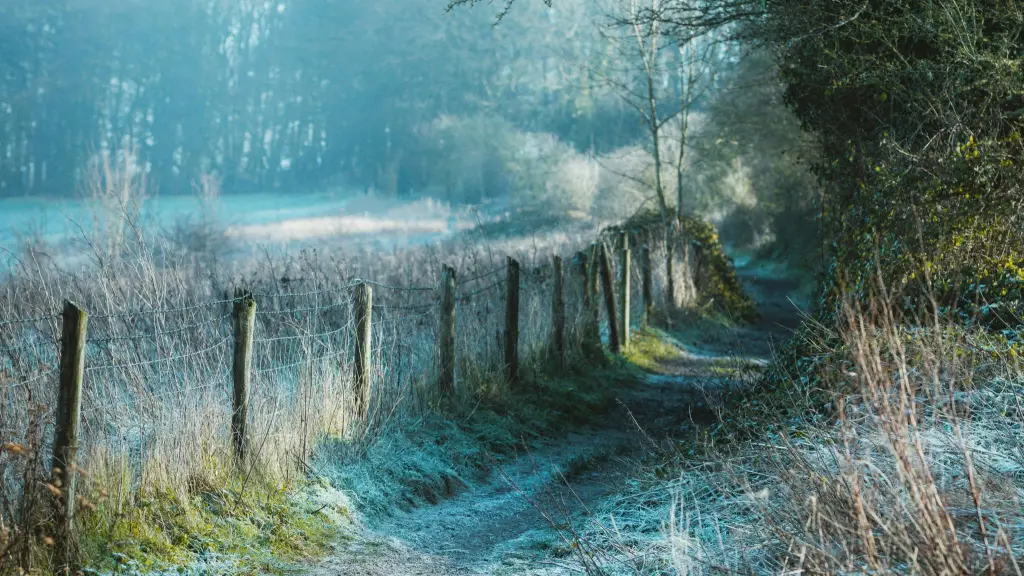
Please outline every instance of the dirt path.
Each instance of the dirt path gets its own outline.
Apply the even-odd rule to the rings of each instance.
[[[773,341],[780,342],[797,323],[797,314],[788,297],[795,285],[746,271],[741,276],[761,306],[763,319],[758,325],[734,329],[708,343],[699,334],[681,333],[679,347],[684,351],[680,358],[661,366],[642,383],[623,389],[618,408],[592,428],[546,442],[501,467],[497,467],[489,479],[440,504],[415,509],[369,525],[361,537],[342,546],[336,555],[313,571],[318,576],[365,575],[369,576],[414,575],[445,576],[508,574],[558,575],[575,573],[551,557],[550,549],[564,545],[563,535],[570,534],[574,520],[588,513],[605,497],[622,490],[633,461],[659,439],[692,433],[715,419],[704,406],[704,393],[698,382],[706,383],[714,369],[742,358],[764,361]]]

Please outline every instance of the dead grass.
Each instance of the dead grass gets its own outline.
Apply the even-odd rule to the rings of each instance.
[[[106,566],[120,554],[142,555],[151,567],[177,563],[201,551],[184,535],[196,530],[220,548],[233,546],[225,531],[260,534],[266,519],[250,512],[260,502],[291,506],[285,494],[302,492],[316,472],[317,448],[329,442],[361,455],[391,432],[439,412],[466,419],[511,409],[501,363],[505,254],[515,255],[522,264],[520,353],[523,373],[541,398],[550,357],[551,254],[562,254],[567,260],[591,241],[584,232],[491,240],[468,236],[443,244],[390,252],[358,245],[287,255],[268,249],[234,261],[224,256],[231,237],[209,216],[197,228],[181,227],[171,233],[151,227],[137,208],[145,191],[127,156],[119,168],[103,162],[95,193],[104,197],[96,226],[82,225],[82,258],[69,267],[50,257],[53,250],[41,242],[26,246],[0,290],[0,427],[10,441],[27,446],[31,404],[41,404],[46,426],[51,424],[55,400],[60,308],[64,298],[72,299],[90,313],[79,461],[90,476],[83,490],[96,508],[80,515],[83,553],[104,555],[87,561]],[[250,431],[255,459],[244,468],[232,464],[230,437],[230,296],[238,286],[254,292],[257,306]],[[374,280],[373,384],[369,422],[358,421],[353,410],[351,286],[360,279]],[[436,293],[442,262],[458,269],[456,399],[443,399],[435,387]],[[567,264],[568,364],[582,360],[582,280]],[[14,457],[0,470],[7,500],[0,519],[9,524],[24,516],[15,505],[32,465]],[[293,537],[322,541],[321,524],[295,522]],[[36,565],[47,565],[46,531],[25,536],[39,556]],[[508,431],[508,421],[479,427],[497,436],[484,443],[496,446]],[[203,180],[201,195],[207,199],[216,194],[216,182]],[[589,400],[564,407],[570,415],[587,408]],[[98,534],[121,534],[121,540],[95,541]],[[578,388],[564,398],[587,398],[587,390]],[[49,455],[49,446],[38,441],[34,452]],[[468,413],[453,406],[474,406]],[[231,506],[208,505],[223,500]]]
[[[755,405],[733,406],[721,413],[722,423],[702,437],[682,443],[639,473],[635,487],[608,503],[586,532],[590,547],[602,550],[603,561],[593,573],[760,574],[1019,574],[1024,545],[1022,414],[1024,367],[1014,340],[935,315],[924,318],[902,318],[888,302],[876,302],[866,307],[847,307],[835,364],[845,367],[828,375],[824,387],[833,400],[823,413],[811,411],[798,383],[775,394],[758,394]]]

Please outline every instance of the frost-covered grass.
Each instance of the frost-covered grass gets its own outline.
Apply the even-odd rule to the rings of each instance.
[[[721,413],[721,421],[702,435],[682,441],[638,470],[629,490],[609,501],[592,520],[586,535],[587,545],[602,552],[604,574],[749,574],[812,573],[1019,574],[1024,545],[1024,515],[1020,504],[1024,463],[1020,449],[1024,368],[1016,339],[940,318],[902,318],[886,303],[847,309],[838,340],[818,342],[831,359],[819,385],[831,402],[823,408],[821,389],[812,396],[795,371],[792,383],[740,396]]]
[[[225,257],[226,231],[213,220],[169,231],[147,228],[119,194],[108,218],[121,217],[113,237],[106,230],[86,231],[87,245],[74,266],[52,258],[46,242],[25,244],[0,288],[0,382],[4,391],[0,427],[14,447],[1,455],[3,496],[12,502],[29,499],[33,507],[8,506],[3,512],[12,551],[8,563],[48,566],[51,506],[48,433],[56,398],[56,363],[62,301],[68,297],[90,313],[79,462],[89,478],[82,480],[79,527],[85,565],[111,569],[122,559],[150,568],[215,558],[244,572],[280,553],[288,560],[323,551],[329,535],[350,525],[344,494],[358,510],[381,511],[396,501],[438,498],[459,486],[459,478],[482,466],[483,452],[507,453],[523,440],[583,422],[612,401],[590,378],[550,379],[551,255],[565,256],[569,366],[582,360],[582,279],[571,265],[572,255],[595,238],[596,229],[493,239],[473,233],[403,250],[331,244],[324,250],[290,254],[266,250],[246,259]],[[230,438],[231,294],[236,286],[252,291],[257,302],[250,429],[251,461],[240,467],[232,462]],[[351,285],[359,279],[374,280],[373,381],[368,422],[359,420],[353,406]],[[455,399],[442,398],[436,387],[435,329],[442,262],[458,270]],[[520,356],[526,389],[510,393],[501,368],[505,255],[521,261]],[[308,495],[322,476],[335,485],[323,509]],[[379,461],[394,472],[360,475]],[[255,539],[272,555],[258,555],[247,541]],[[462,461],[436,446],[457,447]]]

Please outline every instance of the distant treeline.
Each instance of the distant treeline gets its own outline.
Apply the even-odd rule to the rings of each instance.
[[[565,0],[552,9],[523,11],[492,27],[494,13],[485,6],[445,14],[444,3],[433,0],[281,0],[277,2],[194,0],[155,2],[140,0],[7,0],[0,5],[0,196],[73,194],[93,160],[107,154],[133,153],[151,185],[163,193],[189,192],[201,173],[218,173],[227,191],[336,184],[402,194],[446,182],[439,156],[459,155],[431,129],[444,116],[499,115],[522,130],[550,132],[581,149],[609,149],[636,136],[636,118],[607,90],[601,90],[593,77],[610,64],[604,41],[593,23],[602,17],[591,1]],[[499,176],[485,174],[481,186],[489,189]]]

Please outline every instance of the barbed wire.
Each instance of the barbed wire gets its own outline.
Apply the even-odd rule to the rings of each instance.
[[[371,307],[375,310],[418,310],[431,309],[438,305],[438,302],[431,302],[431,303],[419,305],[397,305],[375,304]]]
[[[192,305],[179,308],[167,308],[143,309],[105,314],[90,314],[90,320],[105,320],[147,315],[166,314],[184,312],[214,307],[228,303],[233,303],[235,299],[229,299],[225,300],[217,300],[205,303]]]
[[[228,386],[223,383],[217,382],[199,386],[191,386],[184,390],[180,389],[166,391],[158,393],[150,392],[145,393],[146,399],[155,399],[164,398],[170,396],[186,394],[193,391],[197,391],[223,387],[226,393],[228,390]]]
[[[349,322],[337,329],[317,334],[306,334],[308,333],[294,335],[265,338],[254,339],[252,344],[260,344],[301,339],[320,339],[324,337],[339,333],[351,327],[353,323]]]
[[[32,377],[25,380],[20,380],[12,383],[9,380],[4,386],[6,390],[16,390],[43,378],[55,374],[55,368],[48,368],[48,369]]]
[[[474,291],[467,294],[464,294],[456,297],[456,302],[463,302],[473,297],[490,290],[505,283],[506,279],[503,278],[493,283]]]
[[[479,274],[479,275],[464,279],[457,279],[459,284],[468,283],[474,282],[488,277],[496,273],[508,270],[506,266],[503,265],[486,272]]]
[[[397,291],[418,292],[436,291],[438,287],[419,287],[421,286],[404,287],[385,284],[370,280],[361,280],[359,282],[383,289],[388,289]]]
[[[281,293],[257,292],[250,292],[249,295],[254,298],[263,297],[274,298],[272,297],[284,298],[336,293],[349,290],[359,285],[359,281],[335,287],[303,292]]]
[[[121,336],[114,336],[95,338],[91,337],[87,338],[89,343],[100,343],[130,340],[136,340],[142,338],[155,339],[161,336],[179,333],[199,328],[219,322],[231,319],[234,314],[227,314],[218,317],[210,318],[200,322],[192,324],[153,333],[132,334]]]
[[[35,349],[55,344],[51,339],[47,341],[35,342],[13,346],[4,347],[0,347],[0,354],[15,352],[22,350]]]
[[[253,344],[280,341],[302,339],[306,338],[311,339],[317,339],[332,335],[353,327],[355,323],[354,318],[349,318],[344,324],[337,328],[318,333],[311,333],[307,332],[299,334],[261,338],[254,338]],[[301,326],[295,326],[296,329],[301,329]]]
[[[425,312],[418,314],[413,314],[401,316],[390,316],[384,317],[381,321],[395,322],[405,320],[414,320],[422,318],[433,314],[434,312],[433,306]]]
[[[48,315],[34,317],[0,320],[0,326],[7,326],[29,324],[36,323],[42,321],[60,318],[61,314],[52,314]]]
[[[263,310],[257,307],[257,316],[264,315],[279,315],[326,310],[343,306],[349,303],[346,301],[339,301],[321,306],[316,306],[300,308],[295,308],[283,310]]]
[[[343,348],[338,351],[328,355],[308,356],[299,361],[283,365],[259,369],[252,372],[254,376],[275,372],[298,366],[317,360],[324,360],[338,357],[348,352]]]
[[[216,349],[222,346],[232,340],[230,336],[224,338],[217,343],[209,347],[185,354],[170,357],[151,360],[128,363],[114,363],[96,366],[87,366],[84,371],[89,372],[103,369],[116,368],[128,368],[151,365],[185,359],[200,355]]]

